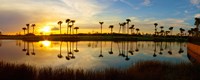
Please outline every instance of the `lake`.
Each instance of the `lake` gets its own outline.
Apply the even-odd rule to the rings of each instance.
[[[79,41],[75,42],[55,41],[48,41],[30,42],[26,42],[19,40],[0,40],[0,60],[2,61],[19,64],[25,63],[26,64],[35,66],[40,68],[40,67],[67,68],[79,69],[90,70],[96,70],[108,68],[114,68],[125,69],[129,67],[139,61],[154,60],[165,61],[175,63],[187,62],[190,63],[190,60],[188,59],[187,50],[187,42],[164,42],[142,41],[122,41],[118,42],[104,41]]]

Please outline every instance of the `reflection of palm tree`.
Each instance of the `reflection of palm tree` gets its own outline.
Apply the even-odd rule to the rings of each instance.
[[[34,30],[36,25],[34,24],[32,24],[31,27],[33,27],[33,33],[34,35]]]
[[[58,58],[62,58],[63,57],[61,53],[62,53],[62,42],[61,40],[60,47],[60,54],[57,55]]]
[[[131,20],[130,19],[126,19],[127,23],[127,34],[129,34],[129,22],[131,22]]]
[[[99,22],[101,26],[101,35],[102,33],[102,26],[104,22]]]
[[[155,29],[155,37],[157,32],[157,27],[158,23],[154,23]]]
[[[137,40],[136,43],[136,47],[135,51],[138,52],[139,51],[137,43]]]
[[[68,29],[69,31],[68,27],[69,28],[70,19],[66,19],[67,27],[67,35],[68,33]]]
[[[127,61],[131,59],[128,57],[128,52],[129,42],[127,40],[127,51],[126,49],[127,52],[125,60]]]
[[[35,55],[34,48],[34,43],[32,41],[32,53],[30,54]]]
[[[184,50],[182,48],[182,42],[180,42],[180,48],[178,53],[180,54],[184,52]]]
[[[24,49],[23,47],[22,51],[26,51],[26,49],[25,44],[26,46],[25,41],[23,41],[24,45]]]
[[[156,42],[154,42],[154,52],[153,57],[154,57],[158,56],[156,54],[156,49],[157,45],[156,47]]]
[[[69,53],[69,45],[67,41],[67,54],[66,59],[69,60],[70,60]]]
[[[112,47],[112,40],[111,43],[111,48],[109,52],[109,54],[113,54]]]
[[[100,53],[99,57],[103,57],[102,50],[102,40],[100,43]]]
[[[168,53],[171,55],[172,55],[171,46],[171,42],[169,42],[170,45]]]
[[[26,28],[24,28],[26,27],[22,28],[24,32],[24,36],[25,34],[25,32]]]
[[[77,40],[76,43],[76,50],[75,48],[74,52],[79,52],[78,48],[77,50],[78,42]]]
[[[27,42],[27,51],[26,55],[30,55],[29,50],[29,42]]]
[[[162,40],[160,46],[160,50],[159,54],[163,54],[162,51],[163,51],[162,42]]]
[[[29,28],[30,24],[26,24],[27,28],[27,34],[29,34]]]
[[[130,44],[130,48],[129,52],[132,56],[134,51],[133,48],[133,42],[129,42],[132,44]]]
[[[117,42],[117,44],[119,52],[119,56],[121,56],[122,55],[121,50],[119,44],[119,42]]]
[[[61,21],[60,21],[57,23],[60,27],[60,35],[61,33],[61,26],[63,22]]]
[[[74,52],[75,51],[74,46],[74,42],[72,42],[72,50],[73,48],[72,53],[71,59],[75,59]]]

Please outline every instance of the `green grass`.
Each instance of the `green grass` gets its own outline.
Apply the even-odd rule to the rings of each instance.
[[[55,69],[49,68],[51,67],[37,69],[36,67],[31,66],[23,64],[13,64],[4,62],[0,62],[0,80],[200,80],[200,65],[198,64],[184,63],[174,64],[166,62],[152,61],[141,61],[127,69],[119,69],[111,68],[103,70],[97,71],[85,71],[81,69],[68,69],[70,68],[62,69]]]

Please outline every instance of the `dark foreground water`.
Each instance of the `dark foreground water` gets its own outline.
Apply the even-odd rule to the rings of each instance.
[[[183,42],[156,42],[150,41],[146,42],[146,41],[121,42],[99,41],[87,41],[69,42],[51,41],[29,42],[25,42],[17,40],[0,40],[0,60],[2,61],[19,64],[23,63],[31,65],[38,67],[45,67],[62,68],[66,68],[66,67],[75,69],[79,68],[83,69],[96,70],[107,68],[118,68],[122,69],[130,67],[130,66],[139,61],[150,60],[154,60],[165,61],[175,63],[186,62],[190,63],[190,60],[188,59],[187,52],[187,43]]]

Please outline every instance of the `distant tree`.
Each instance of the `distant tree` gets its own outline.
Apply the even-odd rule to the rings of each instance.
[[[159,24],[155,23],[154,22],[155,30],[155,37],[157,33],[157,25]]]
[[[120,26],[119,31],[120,34],[121,30],[121,29],[123,25],[123,23],[119,23]]]
[[[76,35],[78,31],[77,30],[80,28],[78,27],[74,27],[75,31],[76,30]]]
[[[172,37],[172,33],[173,27],[171,27],[169,28],[171,35]]]
[[[111,33],[109,34],[113,34],[113,31],[114,25],[110,25],[109,28],[111,29]]]
[[[188,30],[188,36],[192,35],[192,30]]]
[[[71,28],[73,29],[73,28],[75,21],[76,20],[71,20],[72,26]],[[74,34],[74,30],[72,30],[72,34]]]
[[[66,19],[67,27],[67,35],[68,33],[69,27],[70,19]]]
[[[24,28],[26,27],[22,28],[24,32],[24,36],[25,34],[25,32],[26,28]]]
[[[196,32],[196,36],[197,35],[200,33],[198,32],[199,30],[200,18],[195,18],[195,22],[194,25],[196,25],[196,30],[197,28]]]
[[[165,31],[165,36],[169,36],[167,35],[171,32],[169,31]]]
[[[180,35],[183,36],[183,32],[186,30],[182,28],[178,29],[180,30]]]
[[[102,26],[104,22],[99,22],[99,23],[101,26],[101,35],[102,33]]]
[[[131,34],[134,34],[134,25],[130,25],[132,26],[128,28],[131,30]]]
[[[60,21],[57,23],[60,27],[60,35],[61,33],[61,26],[63,22],[61,21]]]
[[[34,31],[36,24],[32,24],[31,27],[33,27],[33,33],[34,35]]]
[[[136,28],[137,33],[137,35],[140,29],[138,28]]]
[[[129,23],[132,21],[130,19],[126,19],[127,23],[127,34],[129,34]]]
[[[27,34],[29,34],[29,28],[30,24],[26,24],[27,28]]]
[[[161,31],[160,32],[163,37],[164,29],[163,31],[164,26],[160,26]]]

